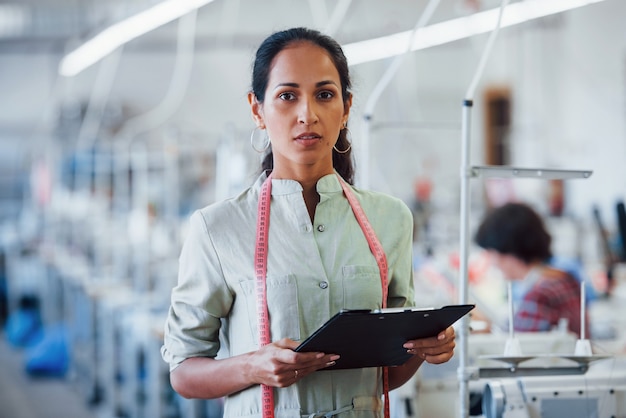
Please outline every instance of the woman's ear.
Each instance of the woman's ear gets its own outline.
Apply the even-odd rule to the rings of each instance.
[[[252,117],[257,127],[261,129],[265,129],[265,125],[263,120],[262,111],[262,104],[258,100],[256,96],[253,92],[248,92],[248,101],[250,105],[251,109]]]
[[[352,104],[352,100],[353,96],[350,92],[349,95],[347,99],[344,104],[344,112],[343,127],[347,126],[348,118],[349,120],[349,115]]]

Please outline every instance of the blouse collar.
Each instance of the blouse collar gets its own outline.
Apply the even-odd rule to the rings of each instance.
[[[288,179],[272,179],[272,196],[277,196],[301,193],[303,189],[300,183],[294,180]],[[338,174],[336,173],[326,175],[320,178],[317,183],[317,190],[320,195],[325,195],[323,194],[342,192],[342,188],[339,182]],[[260,175],[255,184],[255,188],[260,189],[261,184],[268,178],[268,172],[266,171]]]

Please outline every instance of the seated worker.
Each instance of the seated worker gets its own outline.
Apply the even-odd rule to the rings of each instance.
[[[552,256],[551,247],[552,238],[546,230],[542,219],[530,206],[520,203],[507,203],[487,213],[477,230],[474,239],[477,244],[487,251],[492,262],[503,274],[506,279],[513,281],[515,291],[513,296],[515,300],[513,326],[516,331],[548,331],[556,327],[562,319],[567,320],[569,331],[580,335],[581,327],[581,310],[580,285],[578,280],[568,273],[549,265],[549,261]]]

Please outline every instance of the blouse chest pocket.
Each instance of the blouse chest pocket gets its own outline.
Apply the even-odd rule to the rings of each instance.
[[[373,309],[380,308],[382,304],[382,285],[378,267],[373,266],[355,265],[349,265],[342,268],[343,309]]]
[[[300,340],[299,304],[298,300],[297,283],[294,275],[287,275],[278,277],[268,276],[266,282],[267,308],[270,320],[270,330],[271,340],[276,341],[286,337],[295,340]],[[253,341],[258,341],[258,331],[257,327],[258,321],[257,303],[256,284],[256,280],[242,280],[240,283],[242,294],[244,297],[248,313],[250,331],[253,337]]]

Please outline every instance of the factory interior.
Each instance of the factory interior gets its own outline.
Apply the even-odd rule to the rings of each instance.
[[[247,98],[255,49],[273,31],[302,25],[332,36],[344,49],[350,68],[353,98],[349,121],[356,171],[355,186],[395,196],[413,210],[413,273],[416,307],[474,304],[493,325],[484,331],[482,318],[470,314],[455,323],[456,347],[451,361],[440,365],[424,364],[410,381],[390,393],[392,418],[626,418],[626,2],[622,0],[189,0],[0,0],[0,367],[0,418],[222,418],[223,399],[186,399],[173,390],[161,349],[172,288],[176,287],[181,249],[193,211],[239,194],[257,179],[261,156],[251,147],[250,136],[255,127]],[[523,202],[539,212],[551,236],[554,260],[580,282],[581,317],[589,316],[578,335],[562,323],[548,331],[514,332],[511,326],[513,288],[472,238],[485,213],[508,202]]]

